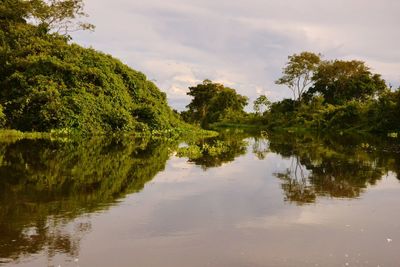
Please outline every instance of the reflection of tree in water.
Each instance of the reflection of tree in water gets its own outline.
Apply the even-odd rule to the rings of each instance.
[[[80,241],[84,234],[90,231],[91,227],[90,221],[84,222],[72,222],[73,227],[70,231],[67,226],[72,224],[70,221],[57,218],[54,216],[48,216],[48,217],[38,221],[33,221],[28,225],[22,225],[17,222],[12,222],[13,226],[7,227],[1,230],[2,237],[0,238],[2,243],[0,256],[6,261],[15,260],[21,257],[36,254],[41,251],[46,254],[49,262],[56,256],[56,254],[62,253],[71,258],[79,258],[79,251]]]
[[[257,157],[257,158],[261,160],[265,158],[270,151],[269,148],[269,141],[265,138],[256,136],[255,138],[254,136],[254,141],[252,147],[252,151]]]
[[[188,157],[190,162],[194,163],[201,166],[205,169],[212,167],[218,167],[225,163],[230,162],[235,160],[235,158],[246,153],[248,143],[244,140],[246,136],[244,133],[232,132],[234,133],[226,132],[221,132],[217,138],[211,138],[198,141],[194,143],[190,143],[187,147],[183,147],[178,149],[178,156],[183,157]]]
[[[22,256],[47,251],[47,255],[51,258],[55,253],[61,252],[72,257],[76,257],[79,250],[79,241],[82,234],[90,230],[90,223],[73,221],[82,214],[106,208],[120,198],[129,193],[140,191],[148,181],[152,179],[159,171],[163,170],[170,153],[169,145],[155,143],[143,144],[130,140],[106,139],[94,139],[77,142],[52,142],[48,140],[24,140],[9,144],[0,143],[0,259],[7,260],[15,260]],[[75,227],[73,231],[63,229],[72,221]]]
[[[275,175],[282,180],[282,188],[285,194],[285,200],[293,201],[299,203],[311,203],[315,201],[316,197],[315,191],[312,185],[310,185],[304,170],[297,157],[292,157],[291,164],[290,168],[286,169],[286,172],[280,173],[276,173]]]
[[[286,158],[291,158],[292,162],[291,166],[284,172],[275,175],[283,181],[282,188],[285,193],[285,199],[299,204],[310,203],[314,202],[317,197],[325,196],[341,198],[357,198],[370,185],[375,184],[386,173],[390,170],[397,172],[394,162],[398,162],[398,153],[386,153],[379,142],[376,139],[374,144],[365,145],[362,140],[353,139],[351,140],[342,139],[338,141],[331,138],[321,139],[311,136],[295,137],[282,135],[270,137],[270,149]],[[370,150],[372,146],[374,149]]]

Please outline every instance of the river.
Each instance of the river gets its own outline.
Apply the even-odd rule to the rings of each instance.
[[[97,266],[164,266],[400,266],[400,155],[396,140],[382,140],[374,138],[300,136],[264,133],[253,135],[231,130],[214,139],[187,142],[130,140],[122,138],[100,138],[77,141],[65,140],[17,140],[0,142],[0,266]]]

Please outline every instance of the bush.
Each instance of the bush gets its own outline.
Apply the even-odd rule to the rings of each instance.
[[[136,131],[143,128],[156,129],[169,129],[182,124],[178,115],[173,112],[168,105],[165,93],[161,92],[153,83],[147,80],[145,75],[132,69],[110,56],[94,50],[81,47],[75,44],[69,44],[66,37],[41,31],[39,28],[22,21],[14,22],[9,22],[8,26],[0,26],[0,103],[4,108],[4,113],[0,113],[0,124],[4,125],[6,116],[9,128],[25,131],[42,131],[46,132],[56,129],[71,129],[88,134],[98,134],[114,131]]]

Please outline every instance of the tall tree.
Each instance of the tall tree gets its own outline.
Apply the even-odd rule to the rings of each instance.
[[[354,100],[364,100],[369,98],[373,98],[382,92],[387,88],[386,84],[379,74],[373,74],[364,62],[355,60],[349,61],[335,60],[333,61],[325,61],[319,66],[313,77],[314,84],[309,91],[310,95],[319,94],[325,98],[325,102],[333,104],[341,104],[347,101]]]
[[[253,108],[257,115],[262,113],[270,107],[271,103],[265,95],[260,95],[253,103]]]
[[[29,22],[44,29],[66,35],[72,31],[83,30],[94,30],[94,25],[78,20],[82,18],[87,17],[87,15],[84,11],[84,5],[83,0],[3,0],[0,4],[0,19],[10,20],[24,22]]]
[[[195,121],[202,122],[205,118],[208,112],[211,102],[210,100],[215,96],[218,91],[222,90],[223,85],[214,83],[208,79],[204,80],[202,84],[199,84],[193,87],[189,87],[189,92],[186,94],[193,97],[193,98],[189,105],[187,105],[188,111],[191,115],[190,116],[190,121]]]
[[[62,34],[67,34],[70,32],[80,30],[94,30],[94,25],[84,22],[76,20],[89,16],[84,12],[84,5],[83,0],[31,0],[33,8],[32,16],[39,24],[47,26],[51,30],[55,31]]]
[[[285,64],[287,65],[283,68],[283,76],[274,83],[281,85],[286,85],[292,91],[294,100],[297,101],[301,101],[303,95],[307,90],[313,82],[312,80],[313,74],[317,69],[321,61],[321,55],[308,52],[303,52],[299,54],[294,54],[288,57],[289,61]]]
[[[247,105],[248,98],[239,94],[237,94],[235,90],[218,83],[214,83],[210,80],[206,80],[194,87],[190,87],[189,90],[188,95],[193,97],[191,103],[187,106],[188,110],[183,113],[185,120],[192,122],[198,122],[203,126],[207,126],[208,123],[216,122],[217,121],[228,112],[243,112],[243,108]]]

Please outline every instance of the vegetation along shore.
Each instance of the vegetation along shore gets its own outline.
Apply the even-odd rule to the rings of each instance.
[[[4,0],[0,6],[0,124],[4,136],[17,135],[36,136],[31,132],[40,132],[52,135],[83,135],[134,134],[138,136],[163,136],[172,137],[184,134],[195,134],[208,135],[212,132],[200,131],[199,127],[206,129],[225,127],[263,128],[269,130],[333,132],[365,132],[396,137],[400,129],[400,93],[387,84],[379,74],[374,73],[364,62],[356,60],[324,60],[321,54],[306,52],[290,55],[281,77],[275,82],[292,90],[293,98],[272,103],[265,95],[261,95],[253,102],[254,112],[248,113],[245,108],[249,101],[247,97],[237,93],[235,89],[207,80],[190,88],[187,94],[193,98],[186,110],[179,113],[168,105],[166,94],[162,91],[142,73],[132,69],[117,59],[91,48],[84,48],[72,42],[69,32],[75,30],[93,30],[95,26],[76,20],[85,16],[82,1],[40,1]],[[30,135],[20,133],[30,131]]]

